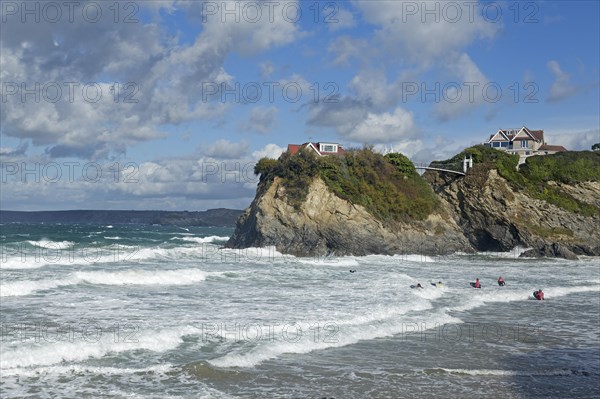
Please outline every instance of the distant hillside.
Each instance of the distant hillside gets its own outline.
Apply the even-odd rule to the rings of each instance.
[[[197,212],[179,211],[163,211],[103,210],[82,210],[26,212],[18,211],[0,211],[0,223],[61,223],[68,224],[72,223],[85,224],[148,224],[190,226],[233,226],[243,211],[220,208]]]

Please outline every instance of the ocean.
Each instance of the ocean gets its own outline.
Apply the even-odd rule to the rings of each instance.
[[[586,258],[577,261],[518,258],[521,248],[509,253],[463,254],[435,257],[413,254],[387,256],[300,258],[279,254],[274,248],[222,249],[233,229],[224,228],[115,225],[5,224],[1,226],[0,301],[1,344],[0,355],[0,397],[5,398],[503,398],[600,398],[600,268],[598,259]],[[542,288],[547,300],[533,300],[532,291]],[[480,277],[483,289],[472,289],[468,283]],[[506,279],[506,287],[496,285],[499,275]],[[409,288],[420,282],[424,289]],[[431,284],[442,280],[440,288]]]

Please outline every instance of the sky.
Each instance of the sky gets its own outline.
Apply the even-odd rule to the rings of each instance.
[[[0,1],[0,170],[1,174],[0,210],[124,209],[201,210],[221,207],[243,209],[253,200],[258,179],[252,166],[262,157],[277,158],[289,143],[335,141],[347,148],[371,145],[378,151],[395,150],[419,163],[448,158],[471,145],[482,143],[500,128],[544,129],[546,141],[573,150],[587,150],[600,140],[600,2],[594,1],[312,1],[178,1]]]

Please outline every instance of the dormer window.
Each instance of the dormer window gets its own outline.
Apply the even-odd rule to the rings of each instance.
[[[323,152],[336,153],[338,149],[336,148],[339,147],[335,144],[320,144],[320,152]]]

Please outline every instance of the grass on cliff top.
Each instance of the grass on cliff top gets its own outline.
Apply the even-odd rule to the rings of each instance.
[[[419,176],[410,160],[401,154],[389,154],[385,156],[375,153],[370,148],[347,150],[344,155],[319,157],[308,151],[301,151],[295,155],[285,153],[277,160],[263,158],[256,164],[255,173],[261,175],[261,183],[268,186],[275,177],[280,177],[285,188],[288,202],[298,209],[307,197],[309,187],[316,176],[321,177],[331,191],[339,197],[352,203],[364,206],[368,212],[385,223],[412,219],[423,220],[435,209],[437,202],[435,195],[429,185]]]
[[[497,169],[499,174],[507,180],[513,189],[523,192],[532,197],[543,200],[569,211],[589,216],[600,215],[600,209],[590,204],[577,200],[560,187],[560,184],[567,184],[571,185],[588,181],[600,182],[600,151],[571,151],[554,154],[528,157],[526,163],[517,168],[519,158],[504,151],[481,145],[466,149],[449,160],[443,161],[435,161],[435,165],[454,164],[462,161],[465,155],[472,155],[475,166],[472,173],[485,172],[490,169]],[[548,182],[560,183],[557,186]]]

